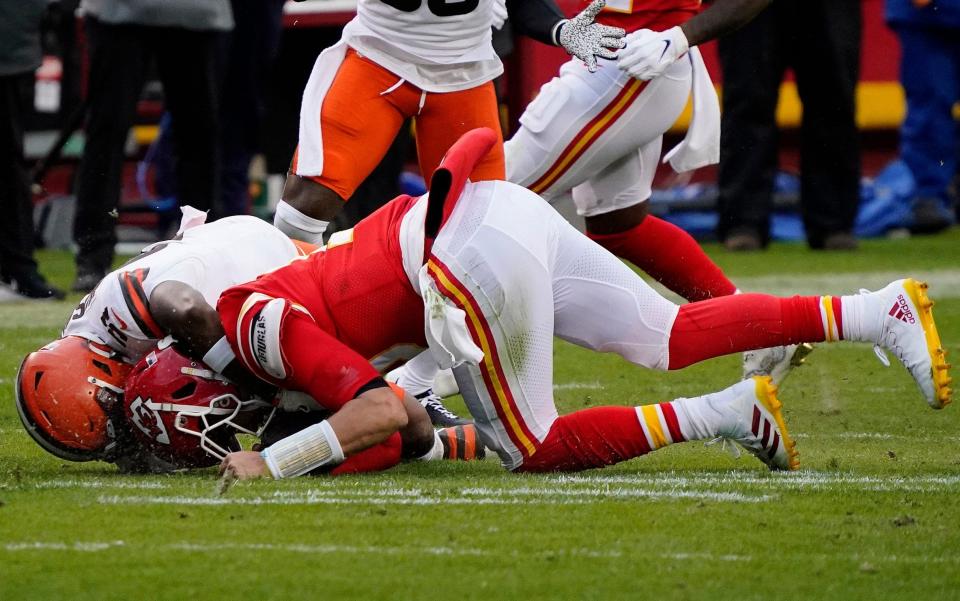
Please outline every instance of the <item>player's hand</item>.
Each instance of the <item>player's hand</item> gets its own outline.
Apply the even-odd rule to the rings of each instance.
[[[591,72],[597,71],[597,57],[613,59],[617,56],[615,51],[624,48],[625,29],[594,23],[595,18],[605,5],[605,0],[594,0],[589,6],[572,19],[563,22],[560,27],[557,41],[567,52],[583,61]]]
[[[220,475],[226,478],[234,478],[240,480],[244,480],[271,476],[270,470],[260,453],[253,451],[242,451],[228,454],[221,463],[219,470]]]
[[[625,49],[620,52],[618,58],[618,67],[637,79],[648,81],[660,75],[689,50],[688,40],[679,26],[662,32],[657,32],[646,29],[639,30],[627,36]]]
[[[491,6],[492,14],[492,27],[499,30],[503,27],[508,17],[508,13],[506,5],[506,0],[492,0]]]

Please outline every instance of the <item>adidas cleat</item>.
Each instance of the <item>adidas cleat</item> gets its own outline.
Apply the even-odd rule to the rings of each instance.
[[[720,438],[734,441],[773,470],[795,470],[799,468],[799,457],[795,441],[791,438],[782,413],[782,405],[776,395],[778,389],[772,382],[770,376],[754,376],[711,396],[710,404],[724,415],[726,424],[719,429],[718,434]],[[724,407],[716,407],[720,403],[726,403]]]
[[[880,349],[884,349],[894,354],[908,370],[916,381],[929,405],[935,409],[941,409],[952,401],[951,379],[949,373],[950,366],[946,361],[946,352],[942,346],[932,313],[933,302],[927,295],[928,284],[911,279],[897,280],[875,293],[881,301],[880,332],[875,349],[881,361],[889,366],[889,361]]]
[[[467,424],[436,430],[443,446],[444,454],[443,459],[457,461],[468,461],[484,459],[486,451],[474,424]]]
[[[775,385],[780,385],[786,378],[792,368],[798,367],[804,363],[807,356],[814,350],[814,345],[807,343],[774,347],[743,352],[743,379],[752,377],[769,375]]]

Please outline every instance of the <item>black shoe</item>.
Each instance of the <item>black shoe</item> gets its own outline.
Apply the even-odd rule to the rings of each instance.
[[[13,290],[19,295],[27,299],[40,300],[61,300],[65,298],[65,293],[61,290],[51,285],[38,273],[32,273],[25,276],[11,278],[10,283]]]
[[[913,223],[910,228],[910,231],[915,234],[931,234],[939,232],[953,225],[954,221],[953,216],[944,203],[935,198],[920,198],[915,201],[913,207]]]
[[[858,242],[854,235],[848,232],[835,232],[826,236],[823,245],[823,249],[831,251],[851,251],[858,249]]]
[[[71,287],[72,291],[86,293],[92,291],[106,275],[105,271],[78,265],[75,279]]]
[[[761,238],[754,233],[742,232],[729,235],[724,241],[724,246],[728,251],[737,252],[757,251],[763,249],[763,244]]]
[[[416,396],[417,399],[427,412],[434,426],[447,427],[471,424],[470,420],[463,419],[445,407],[440,397],[435,394],[431,388]]]

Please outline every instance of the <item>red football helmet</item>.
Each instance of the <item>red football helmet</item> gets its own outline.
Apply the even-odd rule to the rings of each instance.
[[[170,346],[150,352],[134,367],[127,380],[124,398],[124,412],[135,438],[155,455],[179,468],[199,468],[217,464],[227,453],[241,449],[235,435],[239,432],[257,436],[272,418],[275,409],[270,403],[257,399],[243,400],[238,389],[203,364],[187,358]]]
[[[113,349],[77,336],[68,336],[55,341],[28,355],[21,364],[16,377],[15,402],[21,420],[27,432],[44,449],[57,457],[71,461],[87,461],[99,459],[108,459],[114,442],[112,417],[118,409],[125,379],[132,367],[120,361]]]

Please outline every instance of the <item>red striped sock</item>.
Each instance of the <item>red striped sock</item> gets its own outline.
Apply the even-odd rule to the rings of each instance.
[[[587,233],[589,237],[614,254],[631,262],[662,284],[689,301],[697,301],[734,294],[736,287],[704,252],[697,242],[684,230],[664,220],[648,215],[640,224],[624,232],[600,235]]]
[[[821,299],[831,298],[814,296],[783,298],[759,294],[742,294],[692,303],[681,306],[671,331],[669,343],[669,369],[678,369],[706,359],[742,351],[806,342],[818,342],[826,339]]]
[[[646,454],[673,442],[681,442],[686,440],[681,431],[676,412],[670,402],[640,407],[600,407],[582,410],[557,418],[547,436],[532,456],[528,458],[518,470],[528,472],[565,471],[576,471],[607,466]]]

